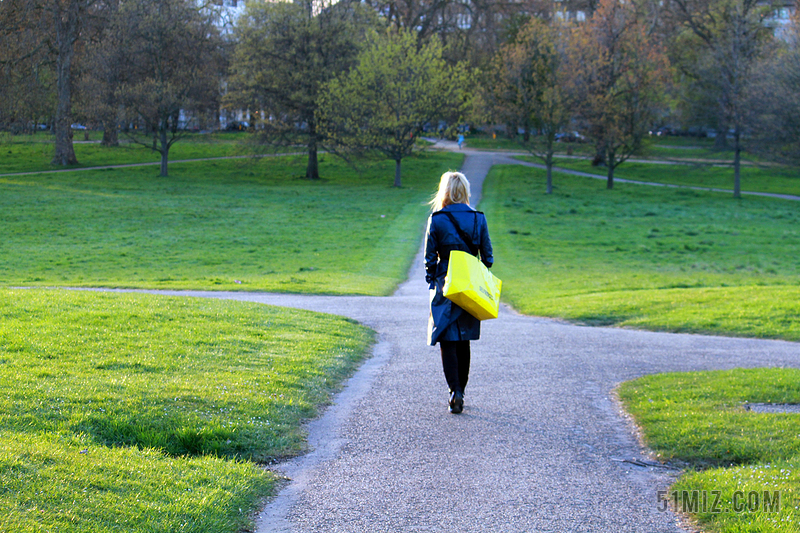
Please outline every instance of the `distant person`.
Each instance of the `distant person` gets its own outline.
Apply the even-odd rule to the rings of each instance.
[[[432,294],[428,330],[428,344],[434,346],[439,342],[444,373],[449,389],[449,409],[451,413],[457,414],[462,412],[470,365],[470,341],[480,339],[480,321],[443,296],[443,286],[447,272],[450,252],[455,249],[469,253],[469,248],[461,234],[466,234],[478,248],[481,261],[489,268],[493,263],[492,247],[485,215],[469,206],[470,186],[464,174],[457,172],[446,172],[441,177],[437,193],[431,202],[432,212],[428,221],[425,249],[426,280]]]
[[[459,134],[457,138],[457,141],[459,149],[462,149],[462,146],[464,142],[464,136],[463,134]]]

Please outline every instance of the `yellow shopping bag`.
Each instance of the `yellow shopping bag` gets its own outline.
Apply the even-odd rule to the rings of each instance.
[[[491,273],[478,258],[468,253],[456,250],[450,252],[448,269],[443,289],[443,295],[481,321],[498,317],[499,304],[502,281]]]

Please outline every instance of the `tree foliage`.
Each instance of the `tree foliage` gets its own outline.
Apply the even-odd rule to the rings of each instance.
[[[117,91],[124,78],[124,70],[127,52],[122,45],[119,16],[119,0],[106,0],[99,13],[82,49],[78,65],[77,96],[76,102],[77,114],[82,117],[88,125],[101,125],[103,130],[102,146],[115,146],[119,145],[118,134],[118,126],[120,118],[120,102],[117,96]]]
[[[705,121],[715,124],[719,138],[724,142],[728,134],[728,129],[732,129],[734,144],[734,197],[741,197],[740,164],[743,135],[753,116],[753,111],[751,94],[757,80],[755,73],[765,57],[771,40],[772,31],[763,21],[771,11],[771,7],[758,0],[672,0],[675,15],[683,25],[682,46],[675,49],[684,52],[679,62],[689,81],[685,86],[688,94],[700,97],[688,96],[683,101],[696,104],[691,111],[710,110],[711,117],[707,116]]]
[[[382,33],[374,32],[370,35],[365,50],[359,54],[357,65],[347,73],[332,80],[326,86],[318,116],[321,129],[332,138],[338,147],[355,152],[376,151],[395,161],[395,187],[401,187],[401,161],[416,149],[418,139],[425,127],[436,127],[440,120],[454,124],[468,107],[470,73],[464,64],[449,66],[443,57],[443,47],[437,38],[432,38],[418,48],[416,35],[412,31],[401,29],[391,29]]]
[[[592,17],[585,26],[578,26],[573,29],[570,44],[568,70],[571,74],[570,87],[576,106],[581,127],[596,144],[597,151],[607,168],[607,188],[613,188],[614,169],[639,149],[644,138],[658,114],[669,75],[670,66],[662,45],[653,38],[631,3],[622,3],[616,0],[600,0]]]
[[[749,148],[783,163],[794,164],[800,163],[800,86],[800,11],[797,11],[784,34],[785,42],[774,54],[758,66],[755,75],[755,82],[749,94],[748,107],[753,110],[752,135]]]
[[[485,84],[482,99],[492,117],[503,123],[517,125],[523,129],[522,146],[544,161],[547,167],[547,194],[552,193],[552,174],[554,147],[557,133],[569,123],[572,113],[572,106],[565,88],[566,74],[564,70],[565,53],[563,39],[566,28],[560,25],[549,25],[540,19],[532,19],[517,32],[514,41],[503,46],[493,58]]]
[[[307,179],[319,179],[317,152],[326,137],[318,127],[316,115],[319,105],[321,88],[324,83],[352,66],[367,28],[378,26],[377,18],[354,3],[343,2],[326,6],[307,1],[297,3],[275,2],[249,4],[245,15],[239,20],[236,30],[236,47],[233,57],[226,101],[228,105],[250,110],[256,118],[256,125],[266,142],[284,144],[294,143],[299,132],[305,139],[308,152]]]
[[[52,163],[63,166],[77,163],[72,141],[72,112],[74,80],[73,64],[75,59],[76,44],[80,38],[84,22],[88,17],[90,11],[100,0],[44,0],[42,9],[45,18],[40,27],[50,27],[53,37],[53,45],[56,57],[56,108],[54,124],[55,142],[55,153]],[[47,19],[52,20],[52,26]]]
[[[74,66],[77,47],[83,35],[86,23],[94,17],[94,11],[102,4],[101,0],[5,0],[0,3],[0,31],[3,41],[10,39],[12,43],[4,52],[11,55],[5,58],[6,64],[13,64],[16,71],[8,73],[4,80],[10,89],[26,100],[24,92],[25,85],[35,90],[34,94],[41,94],[44,79],[38,75],[47,62],[53,66],[53,83],[51,83],[55,104],[53,126],[55,137],[55,152],[52,164],[67,165],[78,163],[73,149],[71,128],[72,120],[73,91],[75,83]],[[36,107],[47,99],[33,97],[38,101]]]
[[[7,0],[0,3],[0,95],[0,127],[16,132],[31,133],[35,131],[35,124],[52,121],[55,104],[55,75],[53,58],[47,43],[42,41],[40,28],[31,23],[31,18],[36,16],[36,6],[32,4]]]
[[[119,45],[124,54],[116,97],[123,109],[125,122],[134,126],[124,131],[135,141],[150,146],[161,155],[161,176],[168,176],[168,156],[171,146],[180,139],[190,127],[197,126],[203,113],[217,105],[221,80],[219,32],[214,23],[214,13],[190,0],[129,0],[120,5],[115,28],[119,37]]]
[[[164,174],[170,146],[181,137],[185,125],[216,124],[222,95],[227,109],[248,114],[262,142],[305,145],[308,153],[307,178],[318,178],[317,150],[334,147],[326,135],[335,135],[337,149],[377,150],[378,143],[365,141],[366,131],[382,129],[388,139],[385,108],[401,101],[407,110],[394,114],[398,125],[411,113],[418,117],[413,128],[394,127],[394,149],[380,148],[396,161],[399,181],[400,154],[409,154],[422,123],[437,128],[439,119],[452,122],[459,113],[426,97],[419,101],[406,100],[406,92],[437,78],[408,64],[432,45],[442,52],[432,60],[442,72],[462,74],[465,62],[483,72],[476,101],[492,112],[470,115],[471,124],[488,114],[492,125],[506,124],[513,133],[522,127],[526,148],[551,166],[554,136],[558,129],[580,129],[596,143],[597,161],[606,164],[611,188],[615,168],[639,149],[645,131],[660,125],[716,129],[719,147],[733,139],[734,195],[740,196],[740,162],[744,149],[784,161],[795,160],[798,143],[796,43],[780,41],[796,31],[797,21],[777,38],[773,33],[777,5],[759,0],[569,0],[554,3],[550,0],[301,0],[297,2],[249,2],[245,14],[228,34],[222,0],[0,0],[0,129],[27,133],[43,122],[52,126],[55,142],[54,165],[76,164],[70,124],[103,125],[104,144],[115,145],[118,126],[129,127],[133,138],[161,152]],[[375,87],[356,87],[348,76],[365,44],[378,42],[365,36],[386,29],[413,36],[414,45],[383,74],[361,75]],[[336,113],[352,122],[317,124],[333,111],[319,111],[324,96],[330,101],[341,96],[323,94],[334,77],[352,89]],[[393,94],[386,93],[390,73],[401,78],[416,68],[422,73]],[[666,52],[675,68],[666,111],[662,97],[667,71]],[[464,97],[449,95],[460,112]],[[434,114],[424,118],[420,107],[433,107]],[[368,127],[367,116],[384,125]],[[365,101],[379,102],[370,110]],[[448,94],[444,85],[435,90]]]
[[[466,2],[462,0],[365,0],[365,3],[382,15],[393,28],[415,31],[419,44],[434,36],[438,37],[446,47],[445,57],[452,63],[465,59],[473,65],[483,65],[488,61],[503,42],[503,29],[507,21],[523,16],[549,17],[553,9],[552,0],[528,0],[524,2],[513,0],[473,0]]]

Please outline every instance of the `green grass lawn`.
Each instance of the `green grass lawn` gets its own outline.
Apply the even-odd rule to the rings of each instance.
[[[734,152],[730,150],[715,150],[712,142],[704,142],[700,139],[689,138],[682,142],[677,142],[669,137],[665,139],[649,140],[634,158],[660,159],[667,160],[700,160],[732,162],[734,158]],[[750,159],[749,154],[745,154],[745,158]]]
[[[710,372],[672,373],[647,376],[622,384],[619,389],[619,396],[642,430],[645,443],[662,459],[685,465],[689,470],[664,495],[676,511],[688,514],[706,530],[727,533],[754,532],[797,532],[800,524],[800,414],[759,413],[743,409],[744,403],[800,403],[800,369],[740,369]]]
[[[305,447],[301,421],[312,416],[363,357],[372,341],[371,332],[345,318],[247,303],[200,299],[55,290],[4,290],[0,292],[0,465],[0,530],[22,532],[54,531],[83,533],[115,530],[137,532],[238,532],[251,525],[251,517],[274,487],[276,477],[256,464],[296,453]]]
[[[257,147],[246,142],[252,137],[246,133],[215,133],[213,134],[190,134],[173,145],[169,154],[170,160],[195,159],[214,157],[244,156],[259,153],[267,154],[290,151],[303,151],[303,147],[278,149],[269,147]],[[32,136],[25,135],[13,136],[7,135],[0,137],[0,174],[53,170],[64,167],[51,165],[54,149],[52,136],[46,133],[38,133]],[[78,163],[76,168],[139,163],[160,163],[160,154],[147,147],[127,142],[126,138],[120,133],[120,147],[105,147],[96,142],[84,143],[82,133],[76,133],[74,147]],[[90,139],[97,141],[102,138],[102,132],[90,132]]]
[[[705,138],[686,136],[649,136],[644,139],[642,147],[633,157],[638,158],[673,160],[703,160],[733,162],[735,152],[731,149],[719,150],[714,148],[715,140],[711,138]],[[747,153],[742,153],[743,159],[757,159],[757,157]]]
[[[661,137],[652,136],[645,139],[642,147],[634,157],[652,159],[718,161],[733,161],[733,152],[714,150],[714,139],[675,136]],[[498,134],[494,139],[489,135],[481,133],[467,135],[466,140],[467,147],[475,149],[525,151],[520,142],[521,138],[509,138],[505,135]],[[573,143],[567,143],[557,142],[555,146],[556,153],[563,155],[567,154],[592,158],[595,154],[594,146],[591,142]]]
[[[615,325],[667,331],[705,333],[800,340],[800,211],[796,202],[763,198],[736,201],[724,194],[618,183],[613,191],[606,191],[604,182],[556,173],[554,195],[545,195],[544,171],[514,166],[495,166],[489,175],[481,208],[487,213],[496,257],[495,273],[504,281],[504,300],[524,313],[561,318],[592,325]]]
[[[304,180],[305,158],[301,157],[266,158],[258,161],[218,161],[171,165],[170,178],[159,178],[157,168],[140,168],[0,177],[0,226],[4,236],[0,243],[0,286],[83,286],[244,290],[344,294],[389,295],[406,276],[411,261],[420,244],[429,199],[443,171],[460,168],[462,154],[424,153],[403,161],[404,188],[392,188],[394,162],[368,162],[356,170],[330,156],[322,156],[321,181]]]
[[[614,174],[615,178],[622,178],[638,181],[733,190],[733,169],[729,166],[716,166],[701,164],[666,165],[635,162],[625,162],[616,169]],[[800,169],[780,166],[768,167],[751,165],[741,167],[741,187],[743,191],[776,193],[781,194],[800,195]],[[573,160],[561,158],[555,162],[558,167],[594,174],[605,177],[607,173],[605,168],[593,167],[589,160]],[[533,157],[524,156],[519,159],[537,163],[541,162]]]
[[[471,149],[494,150],[508,150],[525,152],[525,149],[521,143],[521,138],[509,138],[505,135],[498,134],[494,140],[491,135],[479,134],[471,134],[466,136],[465,141],[465,146]],[[555,149],[556,153],[564,154],[590,156],[594,155],[594,149],[591,144],[585,143],[556,143]]]

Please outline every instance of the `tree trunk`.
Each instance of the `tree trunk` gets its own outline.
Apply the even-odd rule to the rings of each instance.
[[[67,11],[63,14],[59,2],[54,9],[54,17],[58,54],[56,59],[57,81],[57,104],[54,128],[55,138],[55,153],[51,164],[64,166],[78,163],[72,141],[71,120],[71,64],[74,53],[74,44],[77,38],[79,19],[77,2],[70,2],[66,7]]]
[[[171,115],[170,131],[174,136],[179,129],[180,110],[174,110]]]
[[[320,179],[318,162],[317,143],[317,139],[315,133],[315,126],[309,126],[313,133],[310,136],[308,144],[308,161],[306,173],[306,179],[316,180]]]
[[[400,160],[399,158],[395,160],[396,164],[395,171],[394,186],[399,188],[400,186],[401,188],[401,158]]]
[[[614,171],[615,155],[614,151],[609,151],[607,155],[607,189],[609,190],[613,189],[614,181]]]
[[[101,143],[104,146],[115,147],[119,145],[118,132],[116,122],[115,120],[103,120],[103,137]]]
[[[599,144],[595,146],[595,155],[592,160],[592,166],[596,167],[606,163],[606,155],[605,148]]]
[[[103,130],[103,137],[100,145],[114,147],[119,146],[119,138],[118,134],[119,130],[118,117],[120,107],[115,93],[120,83],[119,74],[115,69],[111,68],[106,72],[104,85],[102,94],[103,102],[99,116]]]
[[[546,159],[547,178],[546,185],[546,194],[550,195],[553,191],[552,180],[552,175],[553,159],[552,148],[548,153]]]
[[[727,126],[723,126],[717,132],[716,136],[714,140],[714,150],[720,151],[724,151],[728,150],[727,133]]]
[[[507,123],[506,126],[506,134],[507,138],[511,139],[515,139],[517,136],[517,127],[515,124]]]
[[[167,135],[166,124],[160,130],[160,139],[161,147],[160,151],[161,155],[160,177],[168,177],[168,155],[169,147],[167,143]]]
[[[739,126],[737,126],[734,133],[734,148],[735,152],[734,161],[734,198],[738,199],[741,198],[740,169],[741,151]]]
[[[51,164],[65,166],[79,163],[75,155],[72,140],[73,135],[70,125],[71,121],[68,115],[56,121],[55,128],[55,154]]]

